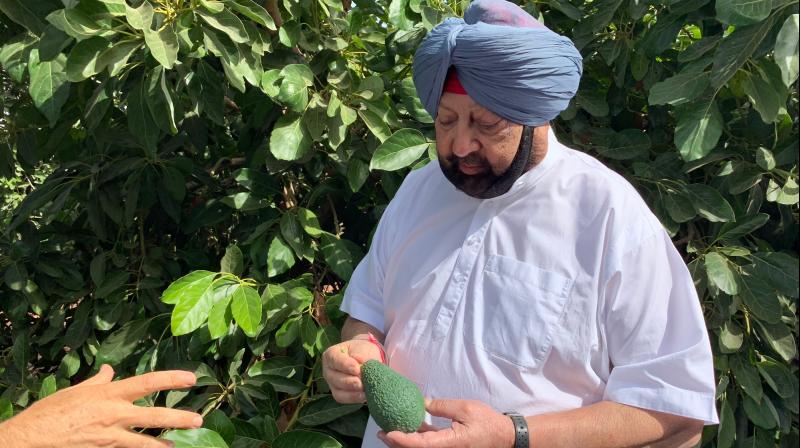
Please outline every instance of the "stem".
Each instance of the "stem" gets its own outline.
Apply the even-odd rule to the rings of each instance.
[[[302,407],[302,404],[306,401],[309,391],[314,379],[313,372],[313,367],[312,370],[312,374],[309,375],[309,378],[306,383],[306,388],[299,398],[297,407],[294,411],[292,416],[287,425],[286,432],[290,430],[296,422],[299,416],[299,413]]]

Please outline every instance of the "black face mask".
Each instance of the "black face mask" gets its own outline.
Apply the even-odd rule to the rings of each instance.
[[[513,185],[515,181],[531,167],[532,163],[531,153],[532,149],[532,127],[524,126],[519,147],[516,154],[509,167],[502,173],[498,175],[493,172],[488,162],[483,156],[476,154],[471,154],[462,159],[452,154],[445,159],[439,156],[440,166],[446,178],[458,189],[470,196],[480,199],[487,199],[499,196],[507,192]],[[465,162],[471,165],[482,165],[485,169],[476,175],[467,175],[460,171],[459,164]]]

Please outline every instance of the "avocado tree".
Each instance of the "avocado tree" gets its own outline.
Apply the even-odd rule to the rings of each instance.
[[[336,404],[321,376],[320,354],[338,339],[344,315],[337,309],[349,277],[368,247],[376,222],[406,174],[435,158],[432,121],[417,99],[411,77],[413,51],[428,31],[445,17],[462,14],[466,0],[85,0],[0,0],[0,193],[0,347],[0,420],[109,363],[123,376],[169,368],[193,369],[199,379],[197,388],[150,396],[141,403],[194,409],[205,415],[205,429],[164,433],[179,445],[305,447],[358,446],[368,414],[364,406]],[[553,125],[562,141],[597,157],[631,180],[656,213],[688,263],[701,297],[715,355],[721,425],[705,428],[702,446],[796,446],[798,441],[797,318],[798,280],[798,2],[794,0],[539,0],[518,2],[552,29],[573,39],[585,59],[581,91]]]

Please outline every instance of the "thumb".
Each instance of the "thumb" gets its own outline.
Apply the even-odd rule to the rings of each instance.
[[[426,410],[432,415],[447,418],[456,421],[460,421],[463,417],[465,413],[465,404],[464,400],[440,399],[435,399],[425,398],[425,404]]]
[[[114,372],[113,368],[107,364],[103,364],[100,369],[99,372],[92,377],[78,384],[77,386],[91,386],[105,384],[110,382],[113,380]]]

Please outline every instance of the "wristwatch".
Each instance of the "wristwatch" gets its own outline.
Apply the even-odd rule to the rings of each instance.
[[[523,416],[517,412],[512,411],[502,413],[510,418],[515,425],[515,443],[514,448],[529,448],[529,434],[527,422]]]

